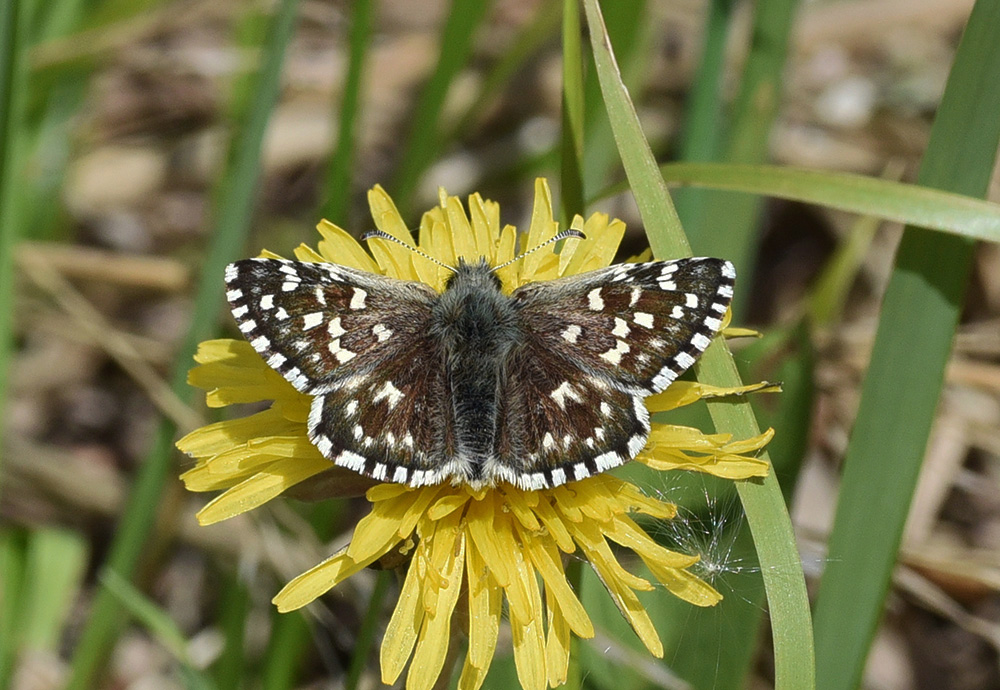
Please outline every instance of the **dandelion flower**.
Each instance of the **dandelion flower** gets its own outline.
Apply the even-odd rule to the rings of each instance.
[[[421,485],[411,473],[405,483],[377,483],[339,468],[334,482],[321,483],[332,465],[308,434],[313,397],[298,390],[282,356],[263,359],[246,340],[212,340],[201,344],[188,380],[206,391],[209,407],[270,400],[269,408],[250,416],[209,425],[183,437],[177,446],[197,461],[181,478],[192,491],[224,491],[197,514],[203,525],[244,513],[288,491],[313,484],[335,496],[364,488],[372,511],[359,522],[348,546],[288,583],[273,600],[281,612],[302,608],[353,574],[393,553],[408,556],[403,585],[381,646],[381,680],[392,685],[407,671],[406,687],[412,690],[432,688],[442,673],[455,630],[467,635],[468,645],[459,688],[480,688],[494,656],[506,600],[516,668],[522,687],[533,690],[564,683],[568,669],[571,633],[584,638],[594,636],[593,624],[568,580],[563,565],[564,554],[576,554],[590,564],[648,651],[662,657],[662,644],[636,593],[653,589],[654,583],[627,570],[617,558],[620,547],[634,552],[660,586],[696,606],[712,606],[722,596],[688,570],[698,558],[669,550],[650,538],[632,516],[672,519],[676,506],[644,494],[636,485],[603,472],[574,481],[531,480],[453,483],[436,476]],[[423,216],[417,245],[389,197],[377,186],[368,196],[376,228],[440,261],[434,263],[394,242],[372,241],[370,255],[344,231],[325,221],[318,226],[322,238],[316,250],[301,245],[294,254],[299,261],[336,264],[350,269],[418,281],[442,292],[454,266],[485,257],[507,293],[527,283],[551,280],[609,266],[624,234],[624,224],[599,213],[573,224],[582,227],[585,239],[566,241],[558,253],[549,247],[515,260],[516,228],[500,224],[499,206],[473,193],[465,210],[459,199],[441,193],[440,204]],[[753,455],[767,443],[771,432],[747,440],[654,422],[638,461],[656,470],[686,469],[738,480],[767,474],[768,464]],[[720,389],[691,382],[676,382],[644,401],[649,412],[663,412],[709,397],[746,392],[755,388]],[[539,179],[530,226],[522,246],[536,247],[557,234],[548,186]],[[601,300],[599,291],[591,298],[596,308]]]

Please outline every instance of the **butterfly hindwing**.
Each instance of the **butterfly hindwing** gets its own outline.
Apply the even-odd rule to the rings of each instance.
[[[422,283],[396,280],[334,264],[302,262],[260,258],[239,261],[228,266],[226,272],[227,298],[240,330],[256,351],[300,392],[312,394],[328,390],[333,382],[373,370],[380,362],[396,358],[426,327],[430,317],[429,304],[438,294]]]
[[[541,340],[526,342],[509,361],[506,380],[501,384],[494,475],[524,488],[535,489],[554,486],[586,477],[618,466],[633,458],[645,444],[649,434],[649,416],[640,393],[613,384],[605,378],[582,370],[577,361],[547,349]]]
[[[309,437],[324,456],[337,464],[378,480],[419,486],[444,481],[456,468],[446,460],[456,457],[453,410],[448,403],[447,383],[440,344],[426,334],[412,340],[392,360],[381,363],[376,372],[343,380],[328,391],[313,398],[308,424]]]

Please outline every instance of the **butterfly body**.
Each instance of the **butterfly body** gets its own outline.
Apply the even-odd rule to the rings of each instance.
[[[482,486],[506,482],[528,489],[551,487],[593,475],[629,461],[639,453],[649,436],[649,417],[643,398],[662,390],[693,363],[714,336],[729,305],[735,274],[730,263],[714,258],[618,265],[553,281],[525,284],[507,296],[488,262],[460,262],[440,294],[422,283],[393,279],[337,265],[250,258],[227,267],[227,296],[240,329],[256,351],[298,390],[313,397],[308,423],[310,440],[330,461],[379,480],[417,486],[445,482]]]

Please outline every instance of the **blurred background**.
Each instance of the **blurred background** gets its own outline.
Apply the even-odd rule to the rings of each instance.
[[[386,187],[413,228],[442,188],[460,196],[475,191],[500,202],[503,222],[526,227],[536,176],[548,177],[559,200],[563,71],[562,4],[537,0],[395,0],[267,2],[220,0],[18,2],[16,64],[7,83],[11,114],[4,197],[8,337],[0,473],[1,687],[31,690],[66,687],[188,688],[378,687],[377,658],[366,649],[346,682],[375,578],[364,573],[304,613],[278,617],[268,601],[284,582],[343,542],[367,505],[361,500],[309,505],[288,499],[210,528],[198,527],[193,515],[208,498],[185,493],[175,477],[192,463],[175,451],[151,459],[181,433],[214,419],[199,397],[179,383],[189,365],[192,315],[201,304],[200,338],[237,333],[221,302],[222,274],[206,274],[214,251],[249,257],[264,247],[288,257],[299,243],[315,244],[314,225],[324,216],[357,235],[372,228],[365,194],[376,183]],[[844,458],[901,226],[789,201],[762,200],[748,212],[756,230],[741,265],[736,322],[765,334],[750,346],[733,345],[747,380],[782,380],[786,401],[760,400],[763,419],[780,430],[774,451],[810,585],[822,574]],[[878,633],[870,647],[863,688],[1000,689],[1000,251],[985,243],[977,248],[937,416]],[[964,0],[839,0],[785,5],[768,97],[747,162],[765,162],[914,181],[972,1]],[[748,2],[616,0],[605,17],[645,132],[661,161],[725,159],[723,138],[693,139],[696,127],[732,118],[747,76],[755,8]],[[674,537],[715,564],[726,601],[707,619],[680,612],[663,625],[681,625],[664,663],[637,656],[617,632],[582,644],[584,687],[768,687],[773,683],[767,623],[751,556],[739,556],[740,508],[697,480],[689,524]],[[159,463],[160,485],[144,497],[151,526],[130,585],[98,579],[114,550],[130,491],[147,462]],[[587,134],[580,178],[587,201],[623,176],[591,68],[584,64]],[[721,200],[683,188],[676,199],[695,246],[717,253]],[[628,222],[621,260],[646,247],[641,221],[628,194],[587,204]],[[80,662],[103,581],[113,591],[109,634]],[[487,687],[513,687],[508,639]],[[706,37],[713,31],[717,68],[706,75]],[[388,603],[373,613],[376,639],[387,619]],[[729,601],[750,611],[734,624],[727,616]],[[836,297],[817,308],[818,285]],[[717,105],[697,110],[707,90]],[[662,478],[652,490],[675,494]],[[223,232],[228,247],[210,249]],[[988,198],[1000,197],[995,175]]]

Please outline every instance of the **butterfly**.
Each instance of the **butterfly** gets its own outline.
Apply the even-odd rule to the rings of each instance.
[[[651,424],[643,399],[663,390],[694,363],[718,331],[733,295],[735,271],[731,262],[711,257],[617,265],[550,281],[525,284],[506,296],[494,268],[486,260],[458,262],[441,293],[420,282],[395,279],[336,264],[257,258],[230,263],[225,272],[227,298],[239,329],[256,352],[297,390],[312,397],[307,425],[310,440],[329,461],[377,480],[416,487],[446,482],[481,487],[505,482],[529,491],[554,487],[618,467],[637,456],[647,442]],[[578,231],[565,231],[556,238],[583,237]]]

